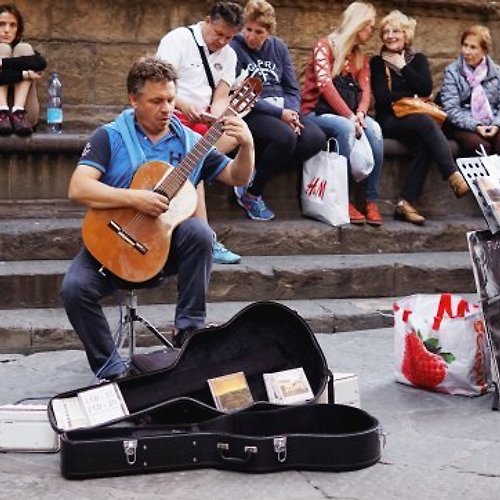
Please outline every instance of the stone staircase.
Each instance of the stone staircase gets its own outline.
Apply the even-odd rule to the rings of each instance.
[[[301,217],[296,196],[297,173],[285,172],[272,181],[265,199],[277,214],[277,220],[267,223],[250,221],[231,199],[231,189],[217,184],[206,189],[211,223],[220,238],[229,248],[244,255],[241,264],[230,266],[215,265],[209,290],[208,321],[215,324],[226,321],[246,304],[258,300],[278,300],[297,310],[311,325],[314,331],[325,333],[383,327],[391,324],[390,314],[394,298],[415,293],[453,292],[473,295],[475,288],[465,236],[467,231],[486,227],[473,199],[455,200],[448,187],[433,173],[430,177],[423,205],[430,219],[426,226],[418,227],[392,220],[388,215],[382,228],[346,226],[335,228]],[[80,347],[61,306],[58,290],[69,261],[79,248],[82,209],[66,201],[66,186],[86,139],[86,134],[63,134],[59,136],[36,134],[30,139],[8,138],[0,140],[0,281],[4,292],[0,298],[0,352],[23,352]],[[176,294],[174,278],[156,288],[139,290],[139,312],[165,332],[171,327]],[[387,148],[391,153],[385,163],[382,181],[383,212],[391,213],[405,160],[405,151],[388,140]],[[112,325],[119,325],[119,297],[112,297],[104,303]],[[144,345],[156,339],[142,331],[138,340]]]

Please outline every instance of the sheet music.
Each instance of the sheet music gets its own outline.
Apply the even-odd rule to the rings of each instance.
[[[97,425],[125,416],[129,414],[128,409],[122,396],[120,389],[116,383],[106,384],[78,393],[78,398],[81,403],[88,418],[89,426]]]

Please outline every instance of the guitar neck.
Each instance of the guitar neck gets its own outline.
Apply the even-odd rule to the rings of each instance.
[[[199,162],[203,159],[223,133],[222,124],[221,119],[227,116],[236,115],[235,111],[229,107],[210,128],[207,132],[195,145],[188,153],[179,164],[168,176],[164,176],[155,187],[154,190],[163,194],[169,199],[173,198],[184,184],[191,173]]]

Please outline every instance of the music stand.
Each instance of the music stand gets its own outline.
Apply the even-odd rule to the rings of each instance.
[[[495,216],[495,206],[487,200],[479,187],[478,181],[482,178],[492,178],[498,180],[494,174],[496,168],[490,164],[496,160],[492,157],[479,156],[468,158],[460,158],[456,160],[457,165],[462,175],[466,181],[475,197],[478,204],[491,232],[494,234],[500,230],[500,226],[499,222]]]

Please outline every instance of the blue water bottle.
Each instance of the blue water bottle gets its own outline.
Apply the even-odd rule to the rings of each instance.
[[[57,73],[58,72],[53,72],[50,76],[48,88],[47,111],[47,121],[48,131],[51,133],[61,133],[62,131],[63,118],[62,101],[62,85]]]

